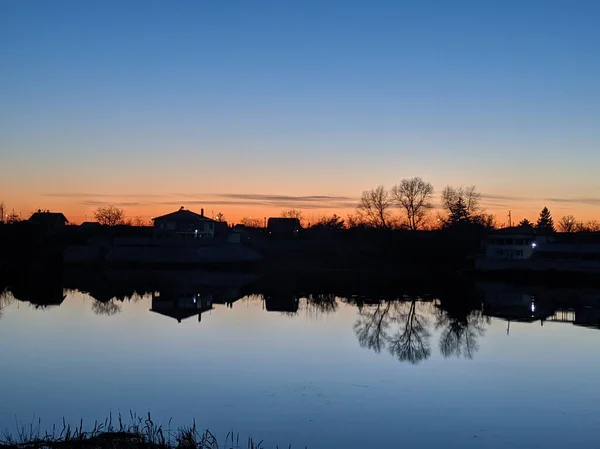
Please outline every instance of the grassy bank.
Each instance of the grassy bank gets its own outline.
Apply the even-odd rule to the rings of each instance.
[[[190,426],[173,429],[159,425],[153,422],[150,414],[143,418],[131,413],[126,422],[120,414],[114,420],[112,414],[103,422],[95,422],[93,427],[87,431],[82,421],[78,426],[72,426],[64,422],[60,427],[54,426],[51,431],[41,431],[41,422],[19,427],[14,434],[6,430],[0,440],[0,449],[7,449],[118,449],[244,449],[266,449],[262,441],[257,442],[250,438],[241,440],[239,435],[232,432],[228,433],[222,441],[218,441],[216,437],[207,430],[202,430],[197,427],[195,422]]]

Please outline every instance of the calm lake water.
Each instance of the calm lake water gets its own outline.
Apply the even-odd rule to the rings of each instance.
[[[566,290],[514,288],[491,284],[474,285],[469,305],[428,293],[408,295],[398,290],[398,300],[378,297],[295,292],[279,289],[262,293],[245,288],[252,278],[200,276],[196,284],[171,276],[154,292],[131,293],[111,300],[112,292],[89,282],[79,290],[65,289],[37,287],[5,293],[0,300],[0,386],[0,429],[15,433],[17,424],[41,420],[43,429],[69,422],[103,420],[109,413],[150,412],[157,423],[166,423],[172,418],[171,427],[195,422],[222,439],[231,430],[265,442],[265,447],[353,448],[390,447],[532,448],[596,447],[600,446],[600,331],[600,293],[593,290]]]

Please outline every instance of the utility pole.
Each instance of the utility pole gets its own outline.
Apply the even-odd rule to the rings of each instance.
[[[509,228],[510,227],[512,227],[512,221],[511,210],[509,210],[508,215]]]

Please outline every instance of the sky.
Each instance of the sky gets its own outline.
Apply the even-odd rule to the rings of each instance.
[[[272,216],[289,207],[303,210],[305,217],[351,213],[362,191],[381,184],[389,188],[404,178],[419,176],[432,183],[438,194],[447,185],[475,185],[484,198],[484,206],[503,223],[510,208],[513,219],[536,218],[542,206],[548,206],[556,218],[569,213],[581,219],[600,218],[600,57],[600,2],[590,1],[316,1],[189,2],[143,1],[1,1],[0,5],[0,200],[26,217],[37,208],[63,212],[73,223],[90,219],[98,205],[113,204],[124,208],[128,215],[149,218],[184,207],[209,214],[222,212],[231,223],[245,216]]]

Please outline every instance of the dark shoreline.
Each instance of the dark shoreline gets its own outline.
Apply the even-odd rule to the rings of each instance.
[[[230,431],[220,442],[208,429],[198,428],[195,422],[190,426],[186,426],[170,429],[154,423],[150,414],[143,418],[131,413],[127,419],[118,414],[114,424],[112,414],[102,422],[95,422],[93,428],[86,430],[81,420],[79,426],[72,426],[63,422],[61,427],[53,426],[51,432],[42,432],[40,422],[19,428],[14,436],[5,431],[0,439],[0,449],[127,449],[265,449],[262,441],[256,442],[251,438],[240,438],[239,434]]]

